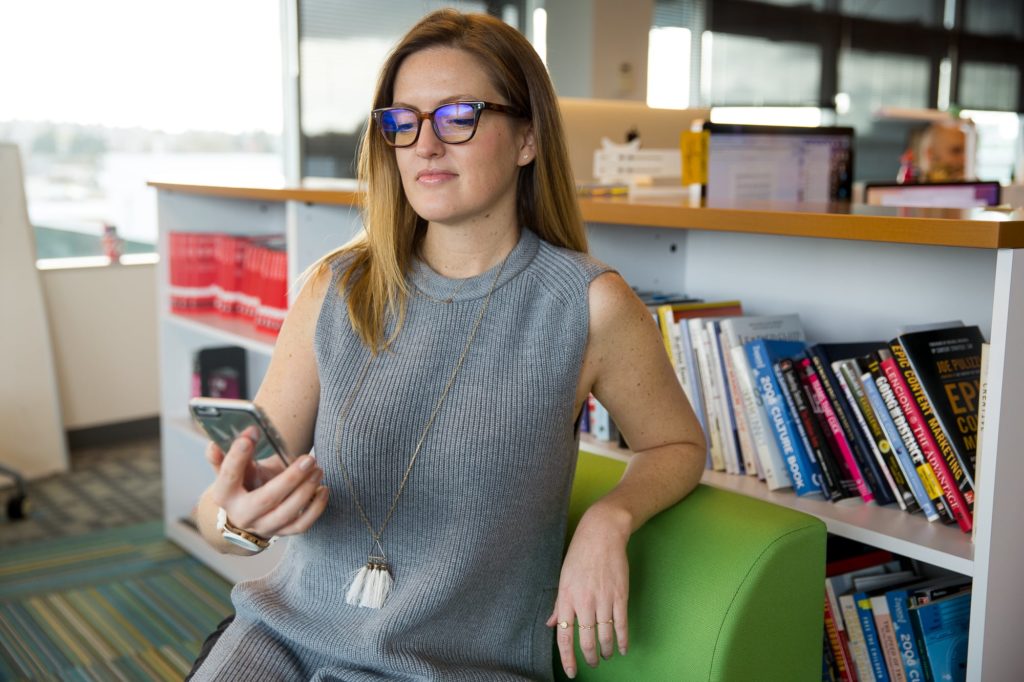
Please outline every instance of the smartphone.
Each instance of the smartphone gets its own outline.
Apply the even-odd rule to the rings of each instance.
[[[291,460],[284,447],[282,439],[263,411],[250,400],[201,397],[195,397],[190,400],[189,407],[194,420],[214,443],[226,453],[235,439],[250,426],[256,426],[258,433],[252,458],[259,460],[274,456],[279,457],[287,467]]]

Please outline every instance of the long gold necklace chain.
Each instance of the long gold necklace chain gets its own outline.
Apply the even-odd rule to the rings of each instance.
[[[388,562],[380,540],[393,515],[427,435],[452,387],[474,341],[488,307],[494,290],[508,259],[507,255],[500,265],[474,323],[461,354],[421,433],[397,491],[379,531],[375,531],[372,524],[359,500],[350,474],[339,451],[339,461],[345,481],[361,519],[371,535],[373,546],[380,554],[375,556],[372,548],[366,565],[357,572],[346,596],[346,603],[372,608],[380,608],[388,596],[393,580]],[[336,426],[335,443],[340,443],[342,425],[365,381],[374,356],[371,354],[356,380],[356,385],[343,406]]]

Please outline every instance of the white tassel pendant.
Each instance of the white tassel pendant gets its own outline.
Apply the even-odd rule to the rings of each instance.
[[[367,608],[381,609],[390,593],[393,583],[388,563],[384,557],[376,556],[370,556],[367,564],[357,572],[346,594],[346,604]]]

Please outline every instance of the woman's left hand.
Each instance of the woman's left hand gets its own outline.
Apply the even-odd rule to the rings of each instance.
[[[617,639],[619,653],[625,655],[628,645],[627,607],[629,584],[629,571],[626,548],[630,532],[628,521],[623,512],[601,506],[600,502],[589,509],[580,520],[563,563],[555,608],[547,623],[548,627],[554,627],[562,664],[567,676],[574,679],[576,672],[576,660],[574,646],[574,630],[578,627],[581,652],[591,668],[598,665],[600,656],[607,659],[613,655]]]

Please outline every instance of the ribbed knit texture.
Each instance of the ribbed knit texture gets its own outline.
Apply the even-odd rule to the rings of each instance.
[[[343,599],[354,572],[366,562],[372,541],[345,485],[339,457],[351,473],[358,497],[376,529],[384,519],[423,429],[457,361],[498,269],[490,270],[459,285],[417,262],[409,276],[415,288],[441,301],[456,292],[450,305],[412,294],[405,323],[394,349],[377,356],[335,443],[339,415],[369,354],[350,327],[343,296],[327,295],[314,336],[322,386],[314,447],[331,496],[326,512],[307,533],[292,538],[282,563],[267,577],[237,585],[232,596],[238,614],[195,678],[199,680],[552,680],[552,633],[545,625],[556,597],[569,497],[578,444],[573,408],[588,326],[588,285],[608,267],[583,254],[553,247],[525,228],[500,274],[474,344],[426,440],[382,541],[396,582],[385,607],[377,610],[348,606]]]

